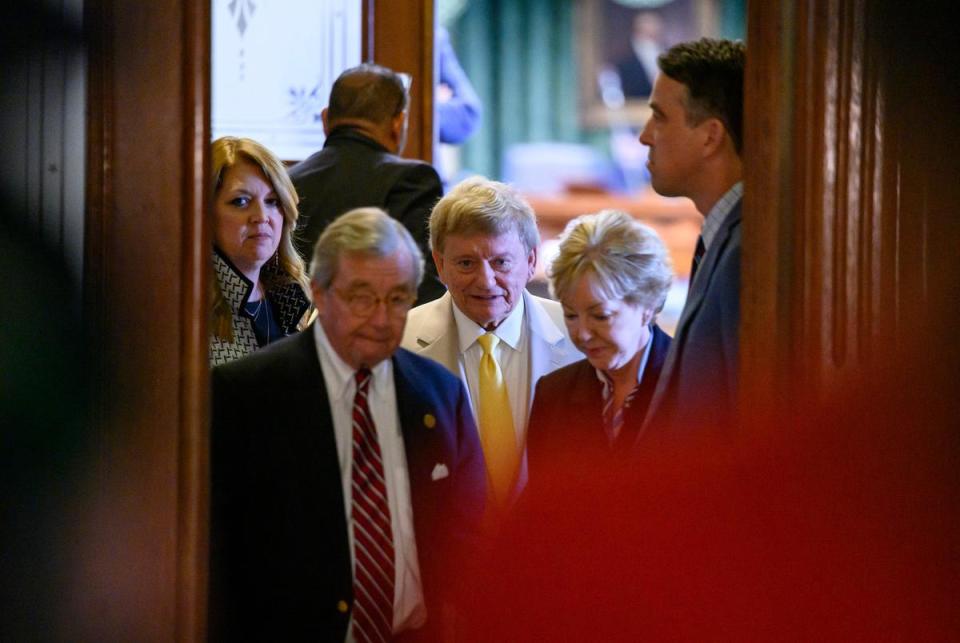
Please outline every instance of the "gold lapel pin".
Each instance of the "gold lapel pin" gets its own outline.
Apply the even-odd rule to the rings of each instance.
[[[428,413],[424,415],[423,422],[425,426],[430,429],[434,428],[436,425],[436,418],[431,414]]]

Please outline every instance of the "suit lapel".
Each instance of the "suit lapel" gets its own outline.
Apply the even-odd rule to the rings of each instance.
[[[690,286],[690,290],[675,333],[675,337],[682,340],[692,319],[696,314],[702,304],[720,258],[729,242],[733,229],[741,220],[741,206],[739,201],[731,211],[718,232],[716,237],[710,247],[704,255],[694,281]]]
[[[440,440],[435,439],[435,430],[437,419],[437,410],[429,407],[424,401],[434,398],[422,389],[423,384],[402,348],[396,352],[393,358],[394,380],[399,419],[408,466],[412,497],[415,509],[424,498],[424,488],[431,481],[432,465],[444,462],[443,454],[439,451]],[[449,468],[453,463],[445,463]]]
[[[643,414],[638,416],[636,412],[627,414],[624,430],[633,433],[629,438],[630,442],[638,435],[657,388],[670,346],[670,337],[654,324],[651,340],[653,344],[641,379],[640,388],[634,397],[632,405],[636,409],[643,409]],[[624,442],[622,435],[620,442]]]
[[[674,374],[676,364],[685,345],[690,324],[703,303],[705,295],[720,258],[729,242],[734,228],[740,223],[742,199],[733,208],[719,230],[717,236],[704,256],[686,301],[664,364],[644,422],[644,427],[649,424],[663,402]]]
[[[419,354],[434,360],[440,363],[453,373],[459,376],[459,348],[458,335],[453,310],[453,300],[449,293],[445,293],[442,297],[435,302],[430,310],[419,323],[416,338]]]
[[[567,353],[564,346],[565,335],[543,309],[534,297],[524,290],[523,295],[528,328],[530,332],[530,370],[528,398],[531,405],[534,397],[536,384],[540,377],[555,370],[567,363]]]
[[[273,554],[289,558],[290,563],[330,579],[339,595],[350,597],[352,572],[349,538],[350,510],[345,504],[342,491],[342,478],[329,398],[318,356],[312,327],[293,337],[293,349],[278,357],[290,375],[287,386],[272,391],[271,398],[283,410],[274,412],[276,425],[270,440],[277,447],[260,449],[259,461],[268,460],[272,479],[289,481],[279,487],[285,490],[296,490],[298,498],[291,503],[299,514],[298,518],[269,528],[275,530],[288,530],[289,543],[298,543]],[[270,497],[264,500],[275,504],[276,498]]]
[[[282,429],[295,438],[291,443],[291,461],[312,461],[316,478],[306,489],[316,484],[315,491],[322,494],[331,507],[331,514],[338,513],[344,516],[344,534],[348,517],[343,500],[340,465],[329,397],[317,352],[312,326],[297,336],[298,354],[302,360],[298,365],[291,364],[291,368],[301,371],[297,378],[302,384],[301,392],[292,394],[287,406],[300,409],[290,425]],[[288,467],[287,463],[280,463],[280,467]]]

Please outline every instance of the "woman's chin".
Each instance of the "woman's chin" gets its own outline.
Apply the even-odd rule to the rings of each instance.
[[[610,359],[603,357],[596,357],[596,358],[588,356],[588,360],[592,367],[605,372],[609,371],[610,367]]]

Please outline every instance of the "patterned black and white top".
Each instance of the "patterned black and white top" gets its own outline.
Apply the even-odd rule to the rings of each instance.
[[[219,249],[214,248],[213,259],[214,276],[225,299],[232,311],[233,343],[211,335],[209,356],[212,367],[244,356],[256,350],[259,346],[254,330],[252,319],[246,309],[254,284],[239,271]],[[301,286],[275,267],[272,261],[261,268],[261,278],[277,318],[277,322],[282,332],[281,337],[292,334],[301,329],[311,305]]]

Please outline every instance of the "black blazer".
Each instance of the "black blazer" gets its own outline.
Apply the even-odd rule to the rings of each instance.
[[[603,406],[602,385],[593,366],[585,358],[542,377],[537,384],[528,430],[528,459],[531,484],[535,484],[538,469],[546,465],[553,466],[566,457],[583,458],[588,455],[601,459],[629,452],[639,433],[671,342],[670,337],[654,324],[651,350],[641,381],[639,390],[624,413],[624,427],[615,444],[610,446],[603,428],[602,412]]]
[[[429,250],[428,220],[431,210],[442,195],[442,186],[438,173],[431,165],[422,161],[401,158],[349,126],[340,126],[333,129],[325,142],[323,149],[291,168],[289,172],[300,198],[300,220],[294,242],[300,254],[310,263],[315,242],[328,224],[343,213],[358,207],[379,207],[398,220],[408,229],[424,255],[426,272],[418,293],[418,304],[438,298],[446,291],[438,278]]]
[[[211,640],[284,640],[343,641],[353,600],[348,525],[329,402],[311,328],[213,370],[210,621]],[[438,364],[399,348],[393,359],[397,403],[409,472],[416,540],[429,621],[437,622],[441,610],[437,605],[442,580],[455,581],[462,552],[477,544],[486,491],[485,469],[476,429],[462,384]],[[437,475],[438,464],[445,466],[448,476]]]

